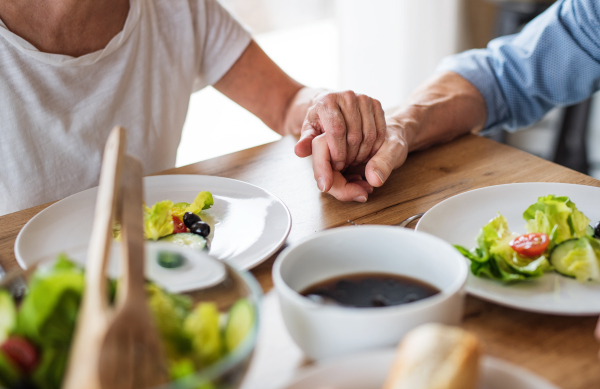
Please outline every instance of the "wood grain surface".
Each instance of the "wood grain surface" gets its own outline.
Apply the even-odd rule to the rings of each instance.
[[[560,182],[596,186],[600,187],[600,181],[512,148],[478,136],[468,135],[450,143],[411,154],[404,166],[396,170],[383,187],[375,189],[366,203],[343,203],[319,191],[314,180],[310,160],[297,158],[293,153],[294,137],[286,137],[276,142],[160,173],[165,174],[198,174],[222,176],[241,180],[260,186],[281,198],[291,210],[293,225],[287,244],[293,244],[321,230],[346,225],[350,219],[357,224],[395,224],[410,216],[427,210],[444,199],[469,190],[492,185],[520,182]],[[599,346],[592,335],[597,318],[565,317],[536,314],[514,310],[469,297],[463,325],[481,337],[488,353],[524,367],[546,378],[564,389],[585,389],[600,388],[600,363],[598,359]],[[0,217],[0,264],[7,268],[16,266],[13,250],[14,242],[21,227],[36,214],[50,204],[40,206]],[[275,255],[252,271],[266,292],[272,288],[271,270]],[[273,355],[274,360],[283,356]]]

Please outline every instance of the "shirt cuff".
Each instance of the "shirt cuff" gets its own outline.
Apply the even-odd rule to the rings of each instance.
[[[458,74],[471,83],[481,94],[485,100],[487,116],[486,123],[482,132],[491,132],[505,126],[510,117],[510,113],[507,106],[505,98],[497,81],[496,76],[492,69],[490,54],[487,49],[477,49],[444,58],[436,70],[436,73],[450,71]]]

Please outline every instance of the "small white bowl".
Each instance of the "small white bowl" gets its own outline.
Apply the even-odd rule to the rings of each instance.
[[[284,250],[279,256],[273,268],[273,279],[278,294],[285,323],[292,338],[310,358],[317,360],[339,356],[372,348],[395,346],[408,331],[422,324],[433,322],[455,325],[461,322],[465,295],[464,288],[468,272],[466,261],[451,245],[440,239],[428,234],[391,226],[350,226],[324,231]],[[381,272],[402,275],[424,281],[440,289],[440,293],[422,300],[402,305],[377,308],[360,308],[324,305],[312,301],[298,293],[311,285],[334,277],[361,272]]]

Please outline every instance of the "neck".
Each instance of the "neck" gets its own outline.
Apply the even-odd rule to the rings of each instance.
[[[0,17],[6,25],[9,30],[31,43],[39,50],[44,52],[69,55],[77,57],[104,48],[112,38],[122,30],[129,10],[129,0],[14,0],[0,3]]]

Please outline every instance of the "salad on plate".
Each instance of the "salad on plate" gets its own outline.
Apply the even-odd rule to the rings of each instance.
[[[62,254],[52,266],[36,270],[29,282],[27,294],[19,302],[6,290],[0,288],[0,388],[60,389],[77,320],[78,313],[84,287],[84,271]],[[245,339],[253,327],[256,319],[253,305],[245,298],[238,298],[227,312],[220,312],[215,302],[194,302],[189,296],[171,294],[149,281],[146,286],[147,301],[165,351],[171,381],[178,380],[192,375],[198,371],[214,364],[233,352]],[[109,288],[110,300],[114,301],[117,282],[111,279]],[[214,389],[211,383],[204,383],[198,387],[204,389]]]
[[[511,232],[505,217],[499,214],[482,228],[477,238],[477,247],[471,250],[461,246],[455,246],[471,263],[470,269],[475,276],[487,278],[507,283],[534,279],[540,277],[545,273],[554,271],[564,276],[573,278],[580,282],[600,282],[600,221],[594,228],[590,224],[590,219],[585,216],[568,197],[549,195],[541,197],[524,211],[523,216],[527,233],[522,235]]]
[[[184,246],[200,249],[207,247],[207,238],[211,232],[211,228],[209,224],[201,218],[202,211],[209,209],[214,203],[213,197],[211,193],[207,191],[201,191],[196,197],[192,203],[182,202],[174,203],[170,200],[166,200],[158,202],[151,207],[144,205],[144,238],[147,240],[157,241],[158,240]],[[119,223],[115,223],[113,230],[113,236],[116,240],[120,240],[121,228]]]

